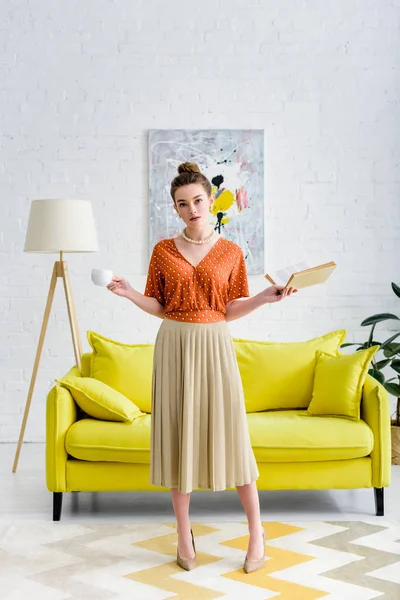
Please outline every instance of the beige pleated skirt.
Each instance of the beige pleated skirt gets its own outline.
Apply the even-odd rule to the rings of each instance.
[[[151,436],[151,483],[160,487],[176,488],[184,494],[200,488],[218,491],[252,482],[260,476],[250,441],[241,380],[232,339],[226,322],[206,323],[189,323],[164,319],[157,336],[154,353]]]

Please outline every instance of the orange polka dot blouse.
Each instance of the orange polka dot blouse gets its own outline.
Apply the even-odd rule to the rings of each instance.
[[[241,248],[235,243],[220,237],[207,254],[196,266],[192,265],[179,251],[173,238],[160,241],[154,247],[150,262],[145,291],[146,296],[154,297],[165,307],[165,318],[188,322],[196,322],[203,323],[224,321],[227,303],[237,298],[249,296],[248,281],[245,260]]]

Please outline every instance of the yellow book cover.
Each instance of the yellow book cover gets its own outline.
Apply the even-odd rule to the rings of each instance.
[[[308,263],[303,262],[288,266],[265,274],[265,278],[269,280],[272,284],[282,286],[287,288],[290,287],[300,289],[325,282],[330,276],[336,267],[336,262],[332,261],[312,267],[309,267]]]

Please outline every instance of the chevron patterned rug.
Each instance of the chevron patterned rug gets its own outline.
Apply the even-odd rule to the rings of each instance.
[[[209,600],[219,598],[235,600],[263,600],[271,598],[282,600],[314,600],[320,598],[335,600],[400,599],[400,523],[382,521],[330,522],[264,522],[267,535],[266,555],[267,560],[263,569],[253,574],[245,574],[242,567],[248,540],[247,524],[241,523],[192,523],[196,544],[198,567],[189,572],[181,570],[175,563],[177,538],[175,525],[171,523],[104,524],[94,523],[85,526],[69,523],[12,524],[6,527],[0,540],[0,598],[7,600],[158,600],[170,598],[178,600]]]

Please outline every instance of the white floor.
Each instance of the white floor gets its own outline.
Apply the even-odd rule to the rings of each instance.
[[[385,514],[383,518],[375,516],[374,494],[372,489],[317,491],[260,491],[260,499],[263,521],[366,520],[380,522],[400,519],[400,466],[392,466],[392,484],[385,491]],[[21,453],[17,473],[12,473],[16,444],[0,444],[0,531],[13,521],[52,521],[52,494],[47,490],[45,480],[45,444],[24,444]],[[62,522],[129,522],[174,520],[169,492],[163,493],[80,493],[64,493],[63,498]],[[244,521],[244,514],[236,491],[216,492],[199,491],[192,493],[190,511],[192,521]]]

